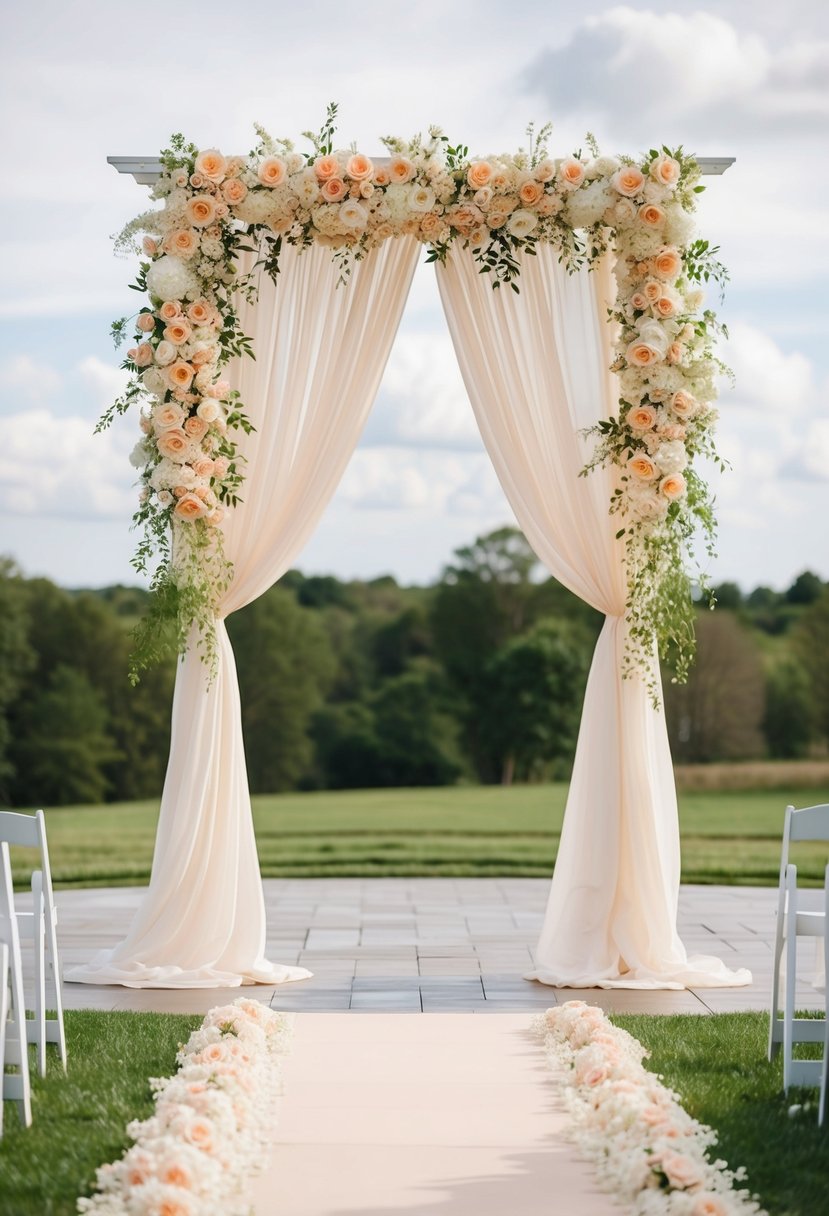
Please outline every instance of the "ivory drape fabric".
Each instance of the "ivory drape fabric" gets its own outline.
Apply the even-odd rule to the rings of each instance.
[[[387,241],[354,267],[349,284],[337,288],[338,273],[328,249],[315,246],[298,255],[291,246],[283,249],[277,286],[263,276],[256,306],[239,301],[242,330],[253,338],[256,360],[240,360],[231,375],[257,431],[239,444],[247,462],[242,504],[228,514],[224,548],[234,564],[233,581],[219,608],[222,619],[262,594],[287,570],[314,529],[351,456],[375,397],[409,289],[420,247],[410,238]],[[265,957],[265,913],[247,782],[235,664],[224,622],[218,621],[219,671],[212,685],[194,647],[179,664],[173,707],[171,751],[163,793],[150,886],[125,941],[65,976],[73,982],[178,988],[285,982],[310,976],[306,969],[269,963]],[[249,253],[243,271],[253,264]]]
[[[729,971],[718,958],[688,957],[676,929],[680,865],[676,792],[663,713],[654,709],[641,678],[621,679],[625,634],[625,579],[616,521],[608,513],[612,474],[603,469],[579,478],[590,449],[579,431],[615,411],[618,395],[611,372],[611,330],[606,319],[612,284],[609,258],[592,271],[568,275],[548,246],[522,261],[519,293],[494,289],[468,254],[455,250],[437,274],[456,354],[484,441],[514,514],[539,557],[555,577],[607,616],[591,666],[561,841],[534,971],[527,977],[555,986],[587,987],[672,988],[745,984],[752,978],[747,970]]]

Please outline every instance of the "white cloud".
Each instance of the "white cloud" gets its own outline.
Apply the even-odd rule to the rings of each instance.
[[[61,378],[57,371],[45,363],[37,362],[28,354],[21,354],[14,357],[0,368],[0,393],[15,400],[22,398],[33,404],[42,403],[58,391],[62,383]]]
[[[366,443],[395,443],[426,448],[443,448],[480,452],[481,441],[470,403],[466,393],[450,337],[446,332],[434,331],[426,333],[401,332],[395,341],[383,381],[378,402],[367,429]]]
[[[349,465],[334,502],[333,510],[338,502],[363,509],[416,511],[432,517],[442,514],[504,518],[510,512],[487,457],[483,455],[420,452],[404,447],[370,447],[358,449]]]
[[[729,326],[730,339],[721,352],[734,372],[736,383],[730,405],[778,411],[786,418],[814,407],[817,397],[816,374],[812,362],[800,352],[785,353],[768,333],[744,322],[738,321]]]

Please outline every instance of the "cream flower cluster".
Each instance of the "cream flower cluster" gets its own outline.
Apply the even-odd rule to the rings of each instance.
[[[596,1168],[601,1185],[627,1203],[635,1216],[766,1216],[747,1190],[734,1187],[745,1180],[744,1170],[730,1171],[723,1160],[709,1160],[709,1151],[716,1143],[716,1133],[695,1120],[683,1109],[679,1097],[642,1065],[647,1052],[637,1040],[611,1023],[600,1009],[576,1000],[553,1008],[536,1019],[535,1028],[544,1043],[552,1069],[565,1075],[565,1098],[573,1123],[572,1137],[577,1147]]]
[[[77,1211],[97,1216],[211,1216],[220,1211],[226,1216],[242,1216],[251,1210],[245,1197],[246,1183],[266,1162],[281,1073],[281,1056],[289,1049],[291,1017],[276,1013],[260,1002],[242,998],[230,1005],[213,1008],[177,1055],[178,1072],[172,1077],[152,1082],[155,1094],[155,1111],[149,1119],[129,1124],[127,1131],[135,1143],[118,1162],[98,1168],[96,1195],[78,1200]]]

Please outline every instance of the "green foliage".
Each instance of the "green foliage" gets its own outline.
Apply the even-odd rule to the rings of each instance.
[[[829,743],[829,587],[825,587],[820,597],[809,604],[794,632],[793,639],[795,649],[809,677],[813,710],[813,719],[816,731],[823,741]]]
[[[767,677],[765,714],[763,721],[763,730],[771,756],[788,759],[806,756],[814,734],[813,718],[814,714],[811,684],[807,670],[795,657],[789,657],[774,666]]]
[[[171,1075],[176,1069],[175,1057],[178,1047],[201,1022],[201,1017],[168,1014],[69,1010],[65,1015],[69,1061],[67,1075],[51,1062],[46,1078],[37,1077],[32,1064],[33,1125],[25,1130],[9,1102],[6,1107],[3,1138],[0,1142],[0,1186],[3,1212],[11,1216],[71,1216],[76,1210],[76,1198],[91,1193],[97,1166],[118,1158],[130,1142],[125,1131],[128,1121],[149,1117],[153,1106],[148,1078]]]
[[[8,711],[19,695],[25,676],[35,664],[35,655],[28,638],[25,585],[17,569],[9,559],[0,559],[0,619],[2,623],[0,630],[0,804],[8,801],[9,781],[15,770],[14,764],[9,757],[11,738]]]

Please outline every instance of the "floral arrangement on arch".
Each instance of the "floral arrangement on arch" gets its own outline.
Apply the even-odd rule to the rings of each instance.
[[[728,278],[709,243],[694,238],[693,210],[699,186],[699,166],[681,150],[652,150],[640,159],[602,156],[590,135],[587,152],[557,159],[547,156],[547,126],[519,153],[471,159],[465,146],[451,146],[438,127],[410,141],[383,139],[389,157],[376,161],[355,149],[334,149],[334,104],[319,134],[306,133],[312,148],[306,154],[258,129],[259,143],[247,157],[228,157],[215,149],[200,150],[177,135],[162,156],[164,170],[152,193],[162,205],[132,220],[118,239],[119,249],[138,249],[135,238],[141,232],[143,261],[134,287],[149,298],[135,319],[135,341],[122,365],[133,374],[126,391],[101,418],[99,430],[133,405],[140,405],[143,436],[131,456],[142,481],[135,524],[143,530],[133,565],[152,576],[153,605],[136,638],[132,677],[172,640],[180,652],[196,640],[208,665],[215,662],[215,607],[233,574],[222,548],[222,518],[239,501],[245,470],[233,432],[252,429],[238,395],[222,374],[229,359],[254,353],[238,322],[233,295],[256,296],[256,274],[241,275],[237,260],[242,249],[258,252],[257,268],[276,278],[284,243],[301,250],[315,243],[330,248],[346,288],[352,265],[383,241],[409,234],[428,247],[427,261],[443,261],[454,244],[469,251],[496,288],[519,290],[521,257],[532,255],[539,241],[553,246],[570,271],[592,264],[613,248],[617,298],[608,320],[617,326],[614,364],[621,390],[618,412],[593,428],[596,450],[586,469],[612,465],[618,472],[608,510],[619,518],[628,586],[626,673],[643,672],[654,700],[659,696],[652,664],[655,641],[663,655],[673,649],[680,680],[694,651],[690,543],[699,528],[710,554],[715,530],[711,494],[692,462],[701,455],[717,459],[713,441],[717,321],[703,306],[703,282]],[[128,335],[126,317],[112,326],[117,343]]]
[[[118,1161],[97,1168],[95,1195],[77,1200],[77,1212],[94,1216],[150,1216],[162,1212],[185,1216],[247,1216],[250,1210],[245,1188],[251,1176],[261,1171],[267,1160],[281,1079],[281,1062],[290,1045],[292,1015],[277,1013],[258,1001],[240,997],[230,1005],[213,1007],[177,1054],[178,1070],[174,1076],[151,1081],[155,1102],[150,1118],[128,1124],[127,1133],[134,1143]]]
[[[535,1020],[535,1030],[544,1043],[550,1067],[563,1078],[565,1103],[572,1120],[570,1135],[580,1153],[596,1167],[600,1185],[624,1203],[635,1216],[767,1216],[745,1186],[746,1172],[742,1166],[732,1171],[724,1160],[710,1157],[717,1140],[716,1132],[691,1117],[682,1107],[679,1095],[667,1088],[658,1077],[644,1067],[647,1050],[627,1032],[613,1025],[599,1008],[574,1000],[550,1009]]]

